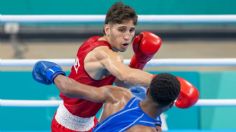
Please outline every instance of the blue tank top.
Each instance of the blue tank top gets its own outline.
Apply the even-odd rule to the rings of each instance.
[[[140,100],[134,97],[129,100],[129,101],[125,106],[123,109],[118,112],[111,115],[107,118],[98,124],[93,130],[93,132],[104,132],[108,131],[115,132],[121,132],[125,131],[131,127],[137,125],[141,125],[151,127],[161,126],[161,120],[159,116],[157,119],[152,118],[145,113],[140,107],[139,104]],[[117,125],[114,125],[115,124]]]

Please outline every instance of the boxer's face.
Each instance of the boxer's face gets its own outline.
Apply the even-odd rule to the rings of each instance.
[[[134,25],[132,20],[127,20],[120,24],[110,24],[106,25],[105,30],[108,42],[111,44],[112,48],[114,51],[118,51],[122,52],[126,51],[126,50],[132,41],[135,34],[135,25]]]

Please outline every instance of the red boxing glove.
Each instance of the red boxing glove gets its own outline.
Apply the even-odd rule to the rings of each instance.
[[[175,106],[179,108],[188,108],[192,106],[198,101],[199,97],[199,91],[190,83],[184,79],[179,77],[178,76],[179,83],[180,81],[181,88],[180,93],[175,103]]]
[[[162,41],[160,37],[150,32],[141,32],[139,35],[135,36],[133,43],[134,56],[132,58],[129,66],[132,68],[141,69],[143,69],[145,65],[148,61],[152,59],[152,58],[159,49],[162,43]]]

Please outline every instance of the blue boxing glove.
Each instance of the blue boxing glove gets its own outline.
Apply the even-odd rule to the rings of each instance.
[[[35,80],[41,83],[46,84],[48,85],[53,83],[54,82],[54,78],[59,75],[66,75],[65,73],[59,65],[55,63],[47,61],[38,61],[34,66],[33,68],[32,75],[34,79]]]
[[[147,91],[145,87],[138,85],[134,85],[136,86],[133,86],[129,88],[132,94],[137,98],[141,100],[144,100],[146,96],[146,91]]]

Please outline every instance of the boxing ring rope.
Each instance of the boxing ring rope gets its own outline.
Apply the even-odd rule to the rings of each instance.
[[[31,22],[36,23],[50,22],[57,23],[64,22],[62,23],[75,22],[104,22],[105,16],[106,15],[1,15],[0,13],[0,23],[6,23],[10,22],[17,23],[27,23]],[[236,21],[236,15],[229,15],[225,14],[227,15],[138,15],[139,19],[139,22],[143,23],[154,23],[152,22],[159,23],[235,23]]]
[[[0,107],[4,106],[9,107],[56,107],[63,101],[59,100],[14,100],[4,99],[0,99]]]
[[[14,100],[4,99],[0,99],[0,107],[56,107],[63,101],[59,100]],[[199,99],[197,103],[193,106],[222,106],[236,106],[236,99]]]
[[[213,59],[204,59],[197,58],[193,59],[152,59],[147,65],[147,67],[162,66],[236,66],[236,58],[225,58],[221,59],[217,58]],[[3,107],[56,107],[62,101],[58,100],[16,100],[0,99],[0,106]],[[20,66],[27,67],[27,66],[32,67],[37,61],[41,60],[45,60],[50,61],[57,63],[62,66],[69,66],[73,65],[74,61],[74,59],[20,59],[22,60],[14,59],[0,59],[0,67],[22,67]],[[194,105],[197,106],[236,106],[236,99],[199,99],[199,101]],[[129,64],[130,61],[131,60],[127,59],[123,62],[125,62],[125,64]]]
[[[215,59],[209,58],[193,58],[189,59],[183,58],[174,59],[168,58],[170,59],[153,59],[149,62],[147,63],[146,67],[166,66],[236,66],[236,58],[213,58]],[[41,60],[45,60],[54,62],[62,66],[72,66],[75,60],[73,59],[0,59],[0,67],[32,67],[37,61]],[[125,59],[124,62],[125,64],[129,64],[130,60],[129,59]]]

